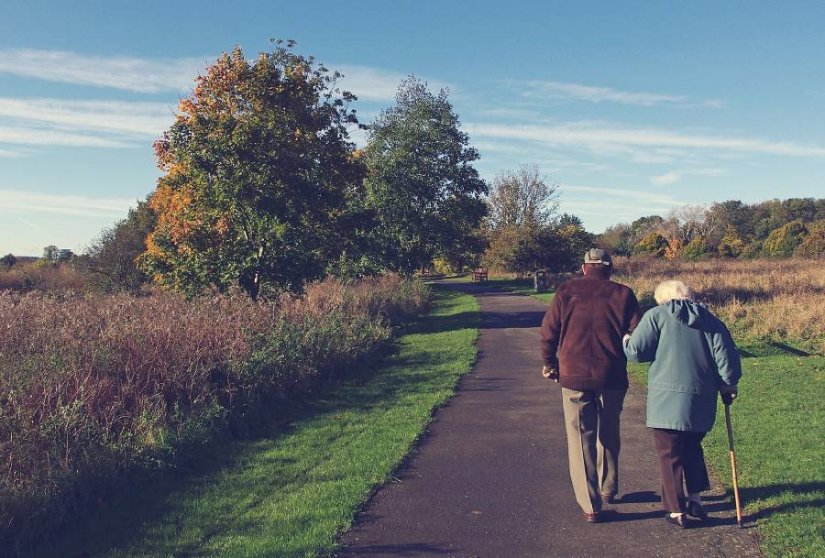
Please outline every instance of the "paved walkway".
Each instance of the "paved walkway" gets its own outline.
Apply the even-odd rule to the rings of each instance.
[[[540,377],[541,360],[538,344],[538,328],[546,306],[534,299],[472,285],[455,285],[478,296],[483,312],[478,360],[472,373],[462,379],[457,395],[438,413],[414,453],[396,475],[397,479],[376,493],[356,520],[354,528],[342,538],[342,556],[535,557],[759,557],[753,531],[736,529],[732,506],[718,491],[705,499],[712,519],[704,528],[681,530],[664,522],[658,495],[659,478],[651,438],[644,426],[644,392],[633,386],[626,400],[622,426],[623,446],[620,461],[620,501],[611,507],[611,522],[587,524],[576,506],[568,472],[559,386]]]

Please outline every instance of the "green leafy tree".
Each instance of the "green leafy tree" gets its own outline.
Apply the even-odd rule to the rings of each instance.
[[[663,257],[668,247],[668,242],[666,238],[657,232],[652,231],[643,236],[634,247],[634,254],[639,255],[643,255],[659,257]]]
[[[706,240],[701,236],[697,236],[685,245],[681,252],[682,259],[689,260],[698,260],[708,255],[709,251],[709,246]]]
[[[506,227],[498,231],[484,257],[487,266],[521,274],[531,273],[538,269],[548,269],[554,272],[574,271],[580,265],[582,255],[593,243],[593,235],[585,230],[578,218],[569,215],[553,224],[542,227]]]
[[[10,253],[0,257],[0,264],[6,267],[10,267],[14,266],[17,262],[17,258],[12,254]]]
[[[629,256],[632,252],[633,245],[631,241],[632,230],[630,225],[626,223],[620,223],[606,228],[604,232],[598,235],[595,240],[596,244],[601,247],[616,255]]]
[[[802,221],[792,221],[774,230],[769,234],[762,247],[762,255],[770,257],[789,257],[793,255],[795,250],[799,247],[807,233],[807,229]]]
[[[638,218],[630,224],[630,243],[634,246],[643,238],[652,232],[656,232],[662,237],[660,230],[664,226],[665,220],[664,218],[658,215],[651,215]]]
[[[576,216],[564,214],[553,229],[558,240],[558,247],[554,259],[544,267],[556,272],[571,271],[576,271],[581,263],[583,254],[592,246],[595,238],[593,234],[586,231],[580,219]]]
[[[381,257],[388,268],[408,273],[426,266],[437,256],[449,255],[454,247],[468,243],[485,213],[485,206],[481,196],[487,192],[487,187],[472,164],[479,157],[477,151],[469,145],[468,135],[460,130],[459,120],[443,90],[434,96],[422,82],[412,77],[402,82],[397,93],[395,106],[383,111],[370,128],[368,145],[365,150],[365,160],[368,170],[366,183],[368,205],[375,213],[377,223],[373,233],[380,242]]]
[[[50,245],[43,248],[42,260],[49,262],[57,262],[59,257],[60,249],[55,245]]]
[[[156,282],[191,293],[213,285],[221,290],[237,283],[252,296],[257,296],[263,286],[298,289],[307,280],[321,276],[326,268],[341,257],[341,238],[351,234],[350,200],[359,196],[364,169],[348,137],[347,127],[357,123],[355,115],[348,107],[354,96],[334,88],[339,75],[292,51],[294,44],[277,41],[272,52],[262,53],[253,61],[247,61],[239,47],[219,58],[198,80],[192,94],[181,101],[175,123],[154,145],[158,162],[164,173],[148,203],[158,217],[141,261]]]
[[[758,258],[762,255],[763,241],[755,239],[745,244],[739,256],[740,259],[753,259]]]
[[[717,247],[717,252],[721,257],[735,258],[741,255],[745,248],[746,244],[739,235],[736,229],[733,225],[728,225]]]
[[[720,229],[726,233],[731,227],[741,240],[754,236],[754,212],[752,207],[739,200],[729,200],[722,202],[713,204],[708,211],[712,219],[719,223]]]
[[[825,219],[811,223],[807,227],[807,233],[800,244],[795,250],[794,255],[807,258],[820,258],[825,257]]]
[[[155,227],[156,215],[147,201],[140,201],[135,208],[130,209],[127,217],[101,233],[86,250],[86,257],[82,261],[85,268],[96,276],[98,285],[103,289],[112,291],[137,289],[149,280],[147,274],[137,266],[137,261],[146,248],[146,239]]]

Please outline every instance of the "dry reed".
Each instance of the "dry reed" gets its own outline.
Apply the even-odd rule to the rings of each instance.
[[[689,262],[636,258],[617,258],[615,279],[632,287],[640,300],[652,301],[652,293],[658,283],[666,279],[680,279],[696,292],[697,299],[705,303],[740,336],[795,342],[819,353],[825,353],[825,267],[822,261],[794,259],[770,260],[712,260]]]
[[[187,299],[164,291],[141,296],[0,291],[0,521],[7,526],[6,535],[28,525],[30,531],[45,521],[46,510],[54,517],[66,512],[99,480],[136,466],[164,462],[181,443],[205,440],[225,426],[231,416],[247,413],[263,397],[294,395],[345,369],[389,336],[389,320],[423,310],[428,295],[422,284],[391,276],[348,285],[332,280],[308,286],[303,296],[283,296],[273,301],[255,301],[238,294]]]

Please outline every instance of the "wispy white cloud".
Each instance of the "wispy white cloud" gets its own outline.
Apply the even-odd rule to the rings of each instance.
[[[518,89],[522,97],[529,98],[537,98],[584,101],[594,103],[611,102],[628,105],[649,106],[668,104],[682,106],[692,106],[701,105],[719,109],[723,105],[719,100],[691,101],[687,96],[642,92],[634,92],[618,90],[613,88],[566,82],[531,80],[507,81],[511,87]]]
[[[669,185],[680,181],[685,177],[690,175],[708,177],[717,177],[727,175],[727,170],[716,168],[696,168],[688,170],[675,170],[659,175],[651,176],[649,180],[653,185]]]
[[[700,150],[706,154],[762,154],[801,157],[825,157],[825,147],[798,144],[790,142],[774,141],[755,138],[715,135],[708,135],[654,128],[630,127],[585,121],[550,125],[526,125],[468,124],[464,128],[474,137],[533,142],[554,146],[565,146],[581,148],[596,152],[618,154],[631,154],[642,150],[653,157],[672,158],[671,153],[660,151],[674,149],[686,152]]]
[[[633,200],[633,204],[640,201],[659,206],[667,206],[680,205],[686,203],[677,199],[669,193],[646,190],[636,190],[621,188],[597,186],[564,184],[561,189],[565,192],[573,192],[578,194],[590,195],[596,196],[601,200],[609,198],[628,200]]]
[[[65,129],[80,130],[95,130],[144,136],[157,136],[172,123],[174,116],[174,105],[162,103],[112,101],[82,101],[55,99],[0,98],[0,118],[49,124]]]
[[[613,187],[562,184],[560,190],[562,194],[560,205],[562,211],[575,214],[583,219],[590,230],[603,230],[606,226],[625,220],[633,220],[642,215],[664,214],[673,209],[685,205],[687,203],[664,191],[638,190]]]
[[[136,202],[131,199],[104,199],[73,195],[46,194],[13,190],[0,190],[0,198],[3,202],[0,206],[0,214],[18,214],[27,215],[43,213],[79,216],[123,217]]]
[[[360,100],[382,102],[394,100],[399,85],[406,76],[400,73],[362,66],[352,65],[344,65],[337,68],[344,76],[339,82],[341,88],[350,91],[357,96]]]
[[[344,65],[330,67],[338,70],[344,77],[340,79],[338,85],[343,89],[350,91],[363,101],[389,103],[395,100],[398,87],[409,75],[399,72],[364,66]],[[429,89],[436,93],[442,89],[449,89],[451,93],[455,93],[456,89],[448,84],[439,80],[433,80],[418,76],[416,77],[426,83]]]
[[[501,106],[499,107],[484,107],[477,109],[476,114],[481,117],[498,118],[510,120],[535,121],[540,119],[542,115],[541,111],[532,109]]]
[[[726,170],[721,168],[715,168],[698,168],[687,171],[691,174],[701,176],[719,177],[728,175],[730,173]]]
[[[670,171],[670,172],[660,175],[650,177],[650,181],[655,185],[668,185],[673,184],[681,180],[683,176],[682,172],[674,171]]]
[[[23,155],[21,152],[12,150],[4,149],[0,149],[0,158],[15,158],[20,157]]]
[[[130,147],[131,144],[120,139],[49,129],[39,129],[31,127],[9,126],[0,126],[0,144],[34,145],[45,146],[93,147],[116,148]]]
[[[28,49],[1,49],[0,54],[0,72],[25,77],[57,82],[113,88],[144,93],[154,93],[166,91],[186,91],[192,89],[194,79],[205,67],[210,57],[188,58],[148,59],[143,58],[95,56],[63,51]]]

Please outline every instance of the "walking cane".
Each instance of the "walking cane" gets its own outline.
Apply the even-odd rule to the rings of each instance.
[[[732,471],[732,477],[736,510],[737,524],[740,529],[743,527],[742,522],[742,516],[738,485],[738,479],[734,447],[731,422],[730,413],[730,405],[725,403],[725,415],[730,454]]]

